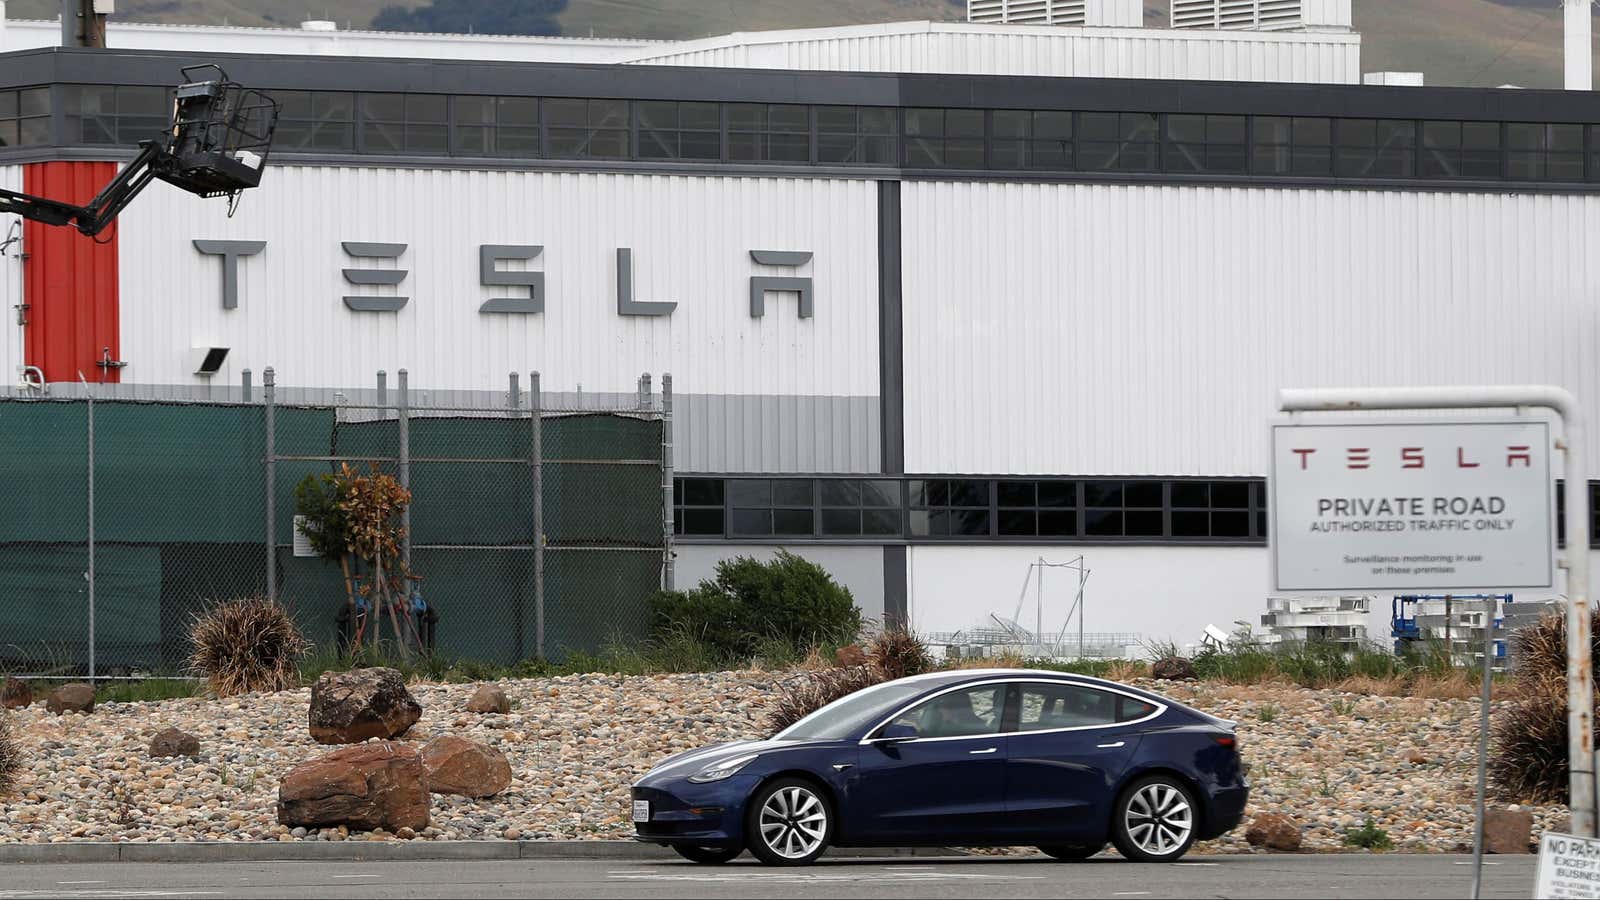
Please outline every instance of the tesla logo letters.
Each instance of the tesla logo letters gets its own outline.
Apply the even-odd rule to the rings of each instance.
[[[345,284],[354,287],[396,287],[397,294],[360,293],[353,291],[342,296],[343,304],[352,311],[366,313],[398,313],[408,304],[410,297],[398,292],[411,272],[399,265],[409,246],[403,243],[344,241],[341,248],[352,262],[369,260],[390,265],[350,266],[341,269]],[[546,306],[546,273],[542,271],[511,271],[498,268],[501,261],[532,261],[543,256],[543,245],[479,245],[479,283],[484,286],[507,286],[527,288],[526,296],[494,297],[480,303],[479,314],[543,314]],[[750,318],[764,318],[767,293],[786,292],[798,295],[797,315],[804,320],[815,315],[814,278],[796,273],[782,275],[760,274],[748,276]],[[260,254],[266,247],[267,241],[193,240],[193,245],[200,254],[222,257],[222,308],[235,309],[239,304],[239,260]],[[634,296],[632,248],[616,248],[616,314],[623,317],[670,317],[679,303],[675,300],[643,300]],[[814,254],[809,251],[749,250],[749,257],[755,265],[797,270],[813,261]]]

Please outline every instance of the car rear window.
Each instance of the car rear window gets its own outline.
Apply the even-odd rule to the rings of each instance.
[[[1132,697],[1119,695],[1117,719],[1118,722],[1128,722],[1141,719],[1153,713],[1157,709],[1154,704]]]

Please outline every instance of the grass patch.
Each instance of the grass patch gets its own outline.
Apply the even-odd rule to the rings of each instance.
[[[1393,842],[1387,831],[1377,827],[1373,819],[1369,817],[1361,828],[1346,829],[1343,841],[1345,845],[1375,851],[1386,851],[1393,848]]]
[[[198,680],[177,678],[150,678],[145,680],[102,682],[96,688],[96,703],[120,703],[155,702],[199,696],[205,691],[204,684]]]
[[[1263,723],[1270,723],[1276,720],[1279,713],[1279,709],[1276,705],[1270,704],[1265,704],[1258,709],[1257,714],[1259,720]]]

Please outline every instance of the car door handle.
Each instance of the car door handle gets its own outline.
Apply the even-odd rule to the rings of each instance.
[[[1117,741],[1115,742],[1098,744],[1097,747],[1101,749],[1109,749],[1120,748],[1126,745],[1124,741]]]
[[[986,749],[969,751],[969,754],[974,755],[978,755],[989,754],[997,752],[997,748],[990,747]]]

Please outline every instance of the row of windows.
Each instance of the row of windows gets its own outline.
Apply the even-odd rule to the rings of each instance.
[[[910,108],[274,90],[282,111],[274,147],[277,151],[485,157],[896,166],[928,168],[1360,178],[1396,178],[1600,182],[1600,126],[1546,123],[995,109]],[[163,130],[170,114],[171,94],[166,87],[62,85],[66,144],[130,144]],[[37,88],[13,105],[35,118],[11,143],[46,143],[50,88]],[[0,127],[9,120],[0,98]]]
[[[1266,534],[1264,483],[1258,480],[875,478],[684,478],[675,479],[675,532],[683,537],[740,538],[850,539],[1147,540],[1263,542]]]
[[[0,147],[41,145],[49,143],[50,129],[50,105],[49,88],[41,87],[0,91]]]

